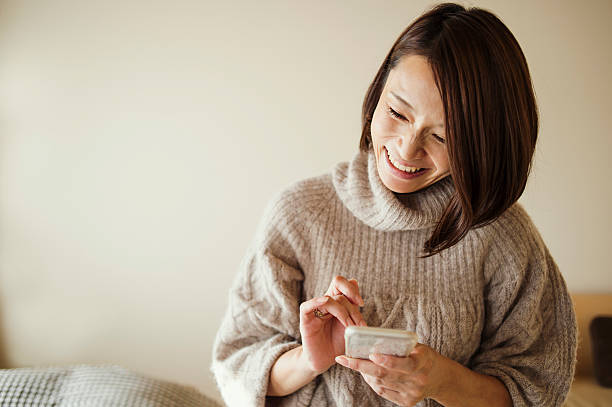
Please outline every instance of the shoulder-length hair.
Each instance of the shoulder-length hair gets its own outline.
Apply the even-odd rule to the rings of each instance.
[[[460,241],[471,228],[481,227],[494,221],[522,195],[529,175],[538,132],[538,114],[535,96],[525,56],[514,36],[498,17],[486,10],[474,7],[468,8],[452,3],[443,3],[435,6],[412,22],[396,40],[368,89],[362,107],[362,132],[359,149],[363,151],[372,150],[371,120],[388,75],[402,57],[409,55],[418,55],[426,57],[432,69],[444,108],[447,150],[449,155],[450,173],[455,189],[444,212],[430,237],[425,243],[426,258],[436,254]]]

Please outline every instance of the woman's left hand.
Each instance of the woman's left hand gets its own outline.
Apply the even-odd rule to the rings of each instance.
[[[401,406],[413,406],[425,398],[432,398],[439,391],[443,378],[443,370],[440,365],[443,361],[443,357],[429,346],[419,343],[407,357],[398,357],[389,355],[375,354],[370,355],[370,360],[351,358],[344,355],[336,358],[337,363],[360,372],[364,379],[377,394]]]

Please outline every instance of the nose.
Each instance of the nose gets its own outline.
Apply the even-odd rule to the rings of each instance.
[[[421,158],[419,154],[422,149],[422,138],[419,131],[415,129],[411,129],[411,130],[403,134],[400,138],[398,146],[399,154],[408,161],[413,161],[416,157],[416,159]]]

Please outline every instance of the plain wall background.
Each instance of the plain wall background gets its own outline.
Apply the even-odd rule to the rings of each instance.
[[[3,367],[82,363],[115,363],[156,377],[192,385],[219,399],[209,368],[213,338],[226,306],[227,292],[265,206],[272,195],[293,181],[330,171],[336,163],[353,158],[359,142],[361,105],[367,88],[395,39],[412,20],[435,3],[426,1],[261,2],[155,1],[1,0],[0,5],[0,357]],[[608,212],[612,196],[609,129],[612,87],[612,3],[608,1],[489,1],[461,2],[493,10],[514,33],[527,57],[539,104],[541,123],[533,173],[521,201],[535,222],[573,292],[612,292],[608,257],[612,219]]]

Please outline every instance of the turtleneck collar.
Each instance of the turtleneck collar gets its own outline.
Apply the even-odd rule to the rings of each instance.
[[[332,171],[332,182],[339,197],[346,207],[359,219],[367,225],[377,230],[390,231],[410,230],[421,229],[435,226],[442,214],[454,190],[454,186],[450,175],[423,189],[407,194],[403,194],[401,202],[394,192],[384,185],[379,175],[373,150],[366,152],[359,150],[352,160],[338,163]]]

